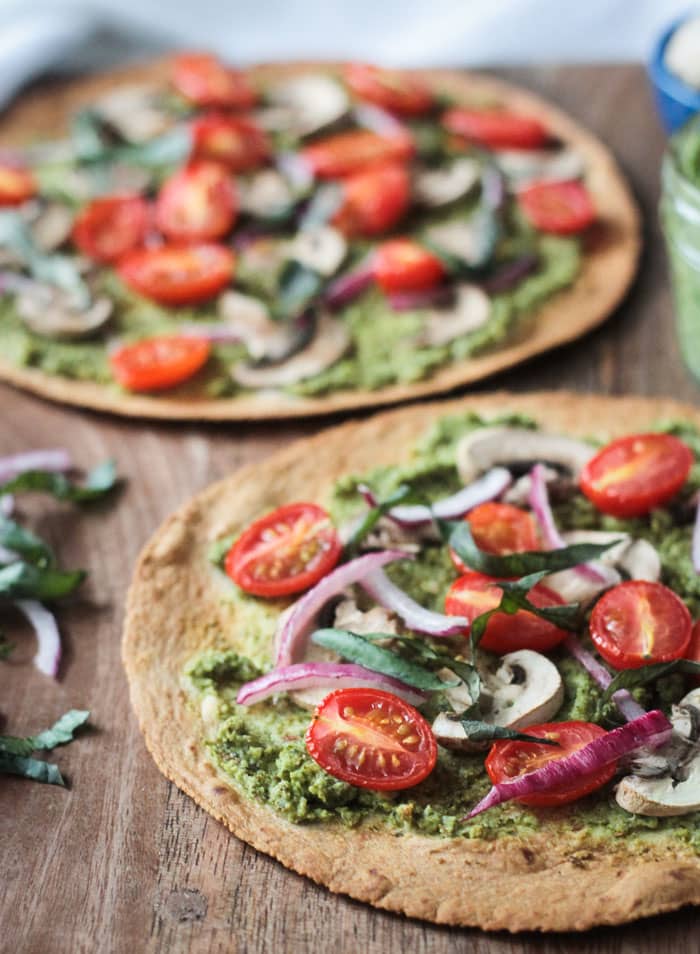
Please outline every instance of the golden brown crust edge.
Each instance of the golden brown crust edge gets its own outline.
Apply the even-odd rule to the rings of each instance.
[[[618,399],[554,392],[527,395],[494,394],[392,411],[361,423],[350,423],[294,444],[265,461],[245,467],[201,493],[168,520],[147,545],[140,558],[129,595],[123,652],[132,701],[148,747],[162,772],[241,839],[328,888],[384,909],[435,922],[494,930],[583,930],[597,925],[616,924],[700,902],[700,858],[670,841],[653,842],[643,851],[612,841],[595,846],[573,831],[554,838],[540,834],[495,841],[435,838],[347,829],[330,825],[292,825],[262,805],[245,799],[226,785],[207,761],[201,742],[203,730],[198,714],[189,707],[179,681],[183,664],[203,647],[222,645],[220,632],[235,640],[236,622],[233,607],[222,600],[204,554],[210,536],[237,529],[263,510],[294,499],[321,499],[340,474],[404,460],[413,442],[438,416],[458,410],[473,410],[488,416],[510,410],[532,415],[549,428],[580,436],[590,433],[592,422],[601,437],[646,427],[659,418],[683,416],[700,425],[700,411],[668,400]]]
[[[113,388],[87,381],[73,381],[30,368],[16,366],[0,357],[0,379],[52,400],[126,416],[180,420],[254,420],[288,418],[337,413],[437,395],[480,380],[575,339],[602,323],[620,303],[633,280],[640,249],[640,215],[627,185],[610,151],[594,136],[560,110],[534,94],[488,76],[447,71],[426,71],[424,75],[436,86],[455,93],[507,98],[513,107],[541,117],[556,134],[571,142],[585,157],[589,172],[588,180],[596,206],[607,211],[603,228],[595,228],[590,237],[582,271],[574,285],[546,302],[527,326],[526,334],[496,351],[445,366],[426,381],[393,385],[379,390],[338,392],[315,398],[296,398],[289,396],[245,396],[215,400],[174,395],[163,397],[122,393]],[[0,137],[6,144],[24,142],[32,135],[58,133],[77,106],[88,103],[115,83],[163,78],[166,64],[159,62],[139,67],[131,67],[59,87],[55,92],[28,94],[0,121]],[[259,75],[276,76],[306,69],[312,64],[278,65],[257,68]]]

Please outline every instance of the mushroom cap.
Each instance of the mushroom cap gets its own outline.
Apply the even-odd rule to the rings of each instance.
[[[465,484],[474,480],[482,473],[497,465],[511,465],[524,466],[539,462],[558,466],[577,477],[583,467],[595,452],[595,448],[582,441],[563,436],[525,428],[503,426],[499,427],[480,428],[466,435],[458,443],[456,451],[456,463],[459,474]]]

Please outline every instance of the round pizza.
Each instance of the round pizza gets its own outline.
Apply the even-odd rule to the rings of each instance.
[[[330,430],[239,471],[197,496],[166,522],[141,554],[129,596],[123,648],[131,698],[148,746],[162,772],[240,838],[321,884],[381,908],[440,923],[504,930],[579,930],[626,921],[700,902],[700,414],[672,401],[594,397],[558,392],[527,395],[498,394],[406,409]]]
[[[181,54],[167,61],[26,95],[0,123],[5,149],[0,157],[0,377],[50,398],[135,416],[210,419],[292,417],[374,405],[446,390],[476,380],[580,335],[609,316],[631,283],[639,248],[639,219],[631,195],[606,147],[572,120],[535,96],[489,77],[461,73],[389,71],[365,65],[281,65],[237,71],[208,54]]]

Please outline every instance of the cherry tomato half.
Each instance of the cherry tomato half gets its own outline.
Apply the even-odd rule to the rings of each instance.
[[[206,241],[223,237],[233,226],[237,215],[238,201],[234,184],[230,174],[220,163],[203,160],[195,160],[172,175],[161,188],[156,203],[156,223],[160,231],[170,239],[177,241]]]
[[[208,53],[184,53],[175,57],[172,63],[172,82],[176,89],[188,100],[197,106],[206,107],[236,109],[248,109],[257,101],[257,95],[245,74],[226,65],[213,55]]]
[[[98,262],[111,263],[122,257],[126,253],[143,245],[149,225],[150,212],[148,203],[139,195],[115,195],[95,199],[88,203],[77,216],[73,226],[72,235],[73,241],[82,253]]]
[[[32,172],[22,166],[12,164],[8,162],[0,162],[0,206],[15,206],[21,204],[35,195],[38,189]]]
[[[226,556],[225,571],[241,589],[258,596],[277,597],[300,592],[315,584],[335,566],[341,554],[342,545],[328,513],[314,504],[301,502],[282,506],[251,524],[234,543]]]
[[[649,664],[670,661],[684,656],[690,643],[692,628],[692,621],[688,608],[672,590],[660,583],[638,580],[630,580],[616,586],[607,591],[594,606],[589,623],[591,637],[600,655],[615,669],[633,669]]]
[[[185,247],[167,245],[156,248],[133,251],[119,261],[118,272],[127,285],[137,292],[160,303],[171,305],[199,303],[214,296],[229,283],[233,275],[235,260],[233,253],[226,247],[214,244],[199,244]]]
[[[496,613],[490,618],[480,644],[482,648],[496,653],[503,654],[523,649],[545,652],[557,645],[565,638],[566,633],[555,625],[525,610],[519,610],[516,614]],[[497,607],[501,600],[502,592],[494,578],[475,572],[468,572],[455,581],[447,592],[444,611],[449,615],[466,617],[470,623],[478,616]],[[563,601],[558,594],[539,583],[528,594],[529,599],[537,608],[562,605]]]
[[[401,291],[417,291],[431,288],[441,282],[445,274],[445,268],[440,259],[416,242],[409,239],[395,239],[383,243],[377,248],[374,258],[374,278],[386,293]]]
[[[357,173],[343,181],[343,202],[333,218],[333,224],[348,237],[374,236],[385,232],[396,226],[403,217],[410,203],[410,177],[404,165],[392,163]]]
[[[369,688],[346,688],[331,692],[316,710],[306,734],[306,746],[311,757],[327,772],[337,778],[359,787],[380,791],[404,789],[416,785],[427,777],[435,766],[437,755],[437,745],[429,724],[416,709],[392,693]]]
[[[504,782],[540,768],[550,761],[568,756],[606,733],[604,729],[593,723],[572,721],[557,723],[547,723],[529,726],[527,734],[551,739],[559,742],[558,747],[514,740],[502,740],[494,743],[485,762],[487,773],[494,784]],[[562,805],[579,799],[603,786],[614,776],[617,766],[615,761],[588,775],[584,776],[573,785],[516,799],[520,803],[534,807],[544,807]]]
[[[414,149],[413,141],[408,134],[399,134],[391,136],[380,135],[370,130],[360,129],[336,134],[327,138],[317,141],[303,149],[301,154],[315,175],[321,178],[341,178],[382,163],[404,161],[412,156]]]
[[[546,126],[538,119],[534,117],[499,109],[472,109],[461,107],[456,107],[446,111],[442,120],[444,126],[447,130],[468,140],[493,149],[532,149],[541,147],[546,141],[549,135]]]
[[[240,173],[250,171],[261,165],[269,157],[271,148],[267,135],[258,125],[249,118],[216,113],[209,113],[195,120],[193,126],[194,154],[196,158],[216,161],[225,165],[231,172]]]
[[[534,182],[518,192],[517,200],[525,216],[536,229],[553,234],[566,235],[578,233],[586,229],[595,221],[596,213],[589,192],[579,181],[565,181],[549,182]]]
[[[541,550],[541,544],[536,523],[530,513],[512,505],[495,502],[488,502],[473,508],[464,518],[469,524],[475,543],[481,550],[492,554],[503,555],[519,552]],[[461,573],[470,573],[469,569],[451,548],[450,555],[453,564]]]
[[[417,116],[431,109],[434,99],[431,89],[415,74],[398,70],[390,70],[367,64],[349,64],[344,71],[344,79],[350,90],[359,98],[397,114],[409,116]]]
[[[202,339],[174,335],[146,339],[120,348],[110,355],[110,365],[115,378],[125,388],[132,391],[157,391],[169,389],[189,379],[201,369],[208,359],[211,349],[210,343]]]
[[[682,487],[693,463],[693,454],[683,442],[673,435],[651,433],[623,437],[609,443],[587,462],[580,475],[580,489],[603,512],[618,517],[642,516],[672,498]]]

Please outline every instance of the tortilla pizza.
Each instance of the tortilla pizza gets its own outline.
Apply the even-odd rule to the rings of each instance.
[[[577,337],[603,321],[621,300],[633,277],[640,245],[639,213],[613,157],[598,140],[562,112],[529,93],[485,75],[443,72],[395,73],[354,65],[274,65],[237,73],[207,55],[182,55],[170,61],[85,79],[26,96],[0,121],[3,144],[15,148],[0,160],[0,377],[54,400],[132,416],[183,419],[254,419],[338,412],[438,393],[475,381]]]
[[[122,652],[133,704],[148,747],[162,772],[241,839],[329,889],[411,917],[490,930],[578,930],[626,921],[700,902],[698,703],[700,581],[697,545],[700,418],[697,410],[666,400],[597,397],[558,392],[521,395],[501,393],[399,410],[330,430],[231,475],[198,495],[165,523],[142,552],[130,591]]]

